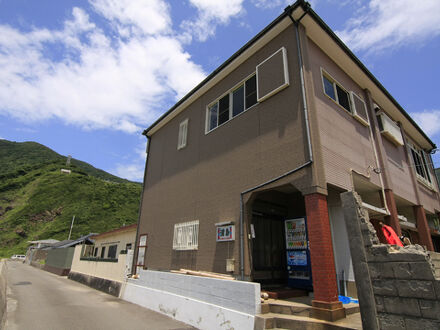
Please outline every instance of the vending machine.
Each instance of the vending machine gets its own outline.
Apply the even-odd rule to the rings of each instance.
[[[312,278],[309,246],[308,242],[306,217],[301,218],[285,220],[286,249],[287,259],[288,281],[288,286],[291,287],[306,289],[312,289]]]

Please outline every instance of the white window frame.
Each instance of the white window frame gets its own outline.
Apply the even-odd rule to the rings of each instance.
[[[177,150],[179,150],[185,148],[187,144],[188,128],[188,118],[184,120],[179,124],[178,141],[177,146]]]
[[[279,49],[263,61],[256,66],[256,84],[257,98],[257,102],[261,102],[277,93],[283,89],[289,86],[289,78],[288,69],[287,52],[284,46]],[[278,54],[281,50],[282,53],[283,63],[284,83],[273,90],[262,96],[259,95],[258,82],[258,75],[259,67],[269,60],[274,56]]]
[[[186,222],[174,224],[173,245],[173,250],[177,250],[181,251],[188,250],[198,250],[198,243],[199,223],[199,220]]]
[[[419,148],[418,146],[411,142],[408,142],[408,153],[410,154],[410,158],[412,161],[416,175],[417,179],[423,183],[424,184],[431,188],[433,187],[430,163],[428,162],[426,158],[426,154],[423,149]],[[412,152],[414,152],[419,156],[422,163],[421,170],[424,175],[420,175],[417,171],[416,163]]]
[[[222,126],[230,121],[235,118],[236,118],[252,108],[259,104],[258,97],[256,103],[246,109],[246,81],[255,76],[255,79],[257,80],[256,72],[254,72],[248,76],[226,92],[221,95],[222,96],[217,97],[214,101],[209,103],[206,107],[205,126],[205,134],[207,134]],[[217,116],[217,126],[211,129],[209,128],[210,122],[210,113],[209,111],[212,106],[219,103],[219,100],[227,95],[229,95],[229,119],[223,123],[219,125],[218,122],[218,113]],[[244,110],[240,113],[234,116],[233,115],[233,92],[242,86],[244,87]],[[258,82],[256,81],[256,94],[258,88],[257,84]],[[217,110],[219,112],[219,106]]]
[[[353,115],[353,107],[351,103],[351,101],[350,92],[341,84],[331,75],[325,70],[322,67],[320,68],[321,72],[321,79],[323,91],[324,95],[334,102],[335,103],[341,108],[345,111],[352,115]],[[349,110],[344,107],[340,104],[336,86],[337,84],[341,89],[347,93],[348,100],[349,106]],[[335,100],[329,95],[327,94],[325,90],[324,77],[326,77],[333,84],[333,88],[335,96]]]
[[[368,110],[366,104],[366,103],[362,97],[361,97],[353,91],[352,91],[348,94],[350,94],[350,98],[351,106],[353,117],[359,121],[359,122],[365,126],[369,126],[369,117]],[[355,96],[363,105],[365,110],[366,116],[366,120],[358,113],[361,112],[357,109],[355,101]]]

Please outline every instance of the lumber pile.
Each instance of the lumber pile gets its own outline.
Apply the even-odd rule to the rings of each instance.
[[[181,269],[179,270],[171,270],[170,272],[174,273],[190,275],[206,277],[221,279],[228,280],[236,280],[233,276],[225,274],[216,273],[205,271],[196,271],[185,269]]]

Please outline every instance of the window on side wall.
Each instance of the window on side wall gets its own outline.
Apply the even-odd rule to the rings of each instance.
[[[181,122],[179,126],[178,141],[177,149],[179,150],[185,147],[186,147],[187,143],[188,122],[188,119],[185,119],[185,120]]]
[[[257,103],[256,82],[256,76],[253,75],[231,90],[225,95],[220,98],[209,105],[207,111],[207,120],[206,131],[208,132],[237,116]]]
[[[329,75],[322,70],[322,74],[323,88],[325,94],[330,98],[341,106],[348,111],[351,112],[349,93],[338,83]]]
[[[415,169],[417,177],[422,181],[430,185],[432,184],[432,181],[430,173],[430,166],[429,157],[424,151],[413,144],[409,143],[408,145]]]
[[[173,250],[198,250],[198,243],[199,221],[197,220],[188,222],[180,223],[174,225],[173,246]]]
[[[101,258],[105,258],[105,249],[107,248],[103,247],[102,246],[101,253]]]
[[[108,254],[108,258],[112,259],[116,259],[117,245],[112,245],[110,246],[109,247]]]

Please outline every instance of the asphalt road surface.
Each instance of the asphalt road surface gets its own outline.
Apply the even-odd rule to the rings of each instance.
[[[121,329],[125,330],[134,329],[194,329],[192,327],[155,312],[124,301],[68,279],[65,277],[61,277],[19,262],[10,261],[7,266],[8,296],[7,316],[5,329],[10,330],[43,329],[47,330],[80,329]]]

